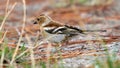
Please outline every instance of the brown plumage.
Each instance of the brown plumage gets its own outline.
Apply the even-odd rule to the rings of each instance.
[[[82,31],[82,30],[75,27],[61,24],[51,19],[49,16],[45,15],[41,15],[34,20],[34,24],[39,24],[41,31],[41,33],[44,39],[46,39],[50,42],[55,43],[59,43],[64,42],[69,40],[67,39],[70,39],[75,36],[81,34],[85,33]]]

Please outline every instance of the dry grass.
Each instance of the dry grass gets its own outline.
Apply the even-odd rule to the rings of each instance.
[[[9,48],[8,42],[6,42],[6,35],[8,34],[8,30],[4,31],[1,39],[0,40],[0,58],[0,68],[3,68],[5,66],[11,66],[11,68],[19,68],[19,64],[22,68],[26,67],[27,68],[36,68],[38,65],[38,67],[47,68],[51,68],[51,61],[52,63],[52,64],[56,62],[55,67],[58,68],[59,68],[58,63],[57,65],[58,60],[65,58],[69,58],[74,57],[81,55],[90,55],[97,51],[98,50],[90,50],[87,52],[84,51],[84,48],[69,51],[63,50],[59,50],[60,48],[62,49],[62,47],[67,48],[71,47],[71,49],[74,48],[72,45],[79,44],[79,45],[84,43],[93,44],[97,42],[103,45],[106,45],[108,43],[119,41],[120,36],[113,36],[105,35],[109,37],[109,39],[102,39],[99,35],[94,33],[97,37],[97,39],[95,40],[84,40],[86,41],[79,40],[70,42],[66,45],[62,44],[59,45],[61,46],[55,49],[58,49],[56,53],[50,54],[52,53],[51,50],[53,47],[54,46],[50,43],[46,44],[45,43],[47,39],[45,39],[39,42],[40,34],[39,32],[36,37],[37,37],[34,43],[32,43],[31,39],[29,35],[30,34],[23,33],[26,32],[28,29],[28,32],[34,33],[30,30],[31,24],[27,30],[28,25],[27,27],[26,24],[26,13],[27,15],[26,8],[26,0],[22,0],[23,8],[23,16],[22,27],[20,29],[20,35],[18,41],[15,45],[17,45],[13,48]],[[79,15],[81,8],[79,11],[79,7],[72,7],[72,9],[70,8],[60,8],[60,10],[57,8],[52,11],[49,12],[52,12],[48,15],[53,16],[55,15],[55,17],[60,19],[64,21],[65,21],[65,19],[69,20],[69,19],[74,21],[76,20],[80,23],[78,23],[81,27],[85,29],[85,26],[87,24],[83,22],[90,20],[88,21],[95,20],[105,20],[118,21],[120,18],[119,14],[118,16],[104,17],[96,17],[86,18],[83,20]],[[3,29],[6,21],[9,16],[12,12],[17,4],[17,2],[15,2],[12,6],[10,10],[8,10],[8,8],[10,0],[7,0],[5,11],[5,15],[3,19],[2,23],[0,27],[0,29],[1,33]],[[119,61],[112,61],[110,60],[114,58],[109,55],[106,56],[108,56],[107,63],[105,62],[107,64],[108,68],[114,68],[114,62],[116,63]],[[24,50],[24,48],[22,48],[22,46],[24,47],[24,45],[21,46],[23,37],[24,38],[28,41],[25,41],[28,43]],[[103,64],[98,61],[96,61],[96,64],[91,68],[96,68],[94,67],[98,65],[100,67],[98,68],[103,67],[99,65]],[[43,49],[46,48],[45,52],[43,52],[39,51],[39,50]],[[41,55],[38,58],[34,57],[37,55]],[[82,11],[83,13],[85,10],[85,14],[87,10],[81,9],[84,11]],[[7,64],[4,64],[4,63],[6,60]],[[42,54],[44,56],[46,57],[41,57]],[[22,63],[21,59],[22,57],[23,61]],[[29,58],[31,59],[26,61],[26,59],[29,59]],[[74,0],[71,0],[71,3],[72,5],[72,1]],[[32,31],[37,31],[33,28],[34,30]],[[43,63],[41,62],[45,61],[45,63]],[[42,64],[40,66],[39,63],[41,63]],[[108,29],[112,29],[110,28],[105,28]],[[92,8],[93,10],[96,8]],[[111,0],[110,0],[108,1],[113,1]],[[107,21],[106,24],[108,24]],[[19,61],[18,63],[16,62]],[[74,14],[75,12],[75,16]],[[74,22],[73,24],[75,24]],[[39,29],[38,27],[37,29]],[[101,11],[101,8],[100,9]],[[62,17],[63,16],[65,17]],[[80,21],[81,20],[83,21]],[[119,28],[119,25],[118,26]],[[83,54],[84,53],[86,54]],[[119,68],[119,65],[118,66]]]

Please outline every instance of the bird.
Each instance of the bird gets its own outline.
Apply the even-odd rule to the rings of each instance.
[[[42,39],[47,39],[48,42],[58,44],[59,43],[63,43],[67,42],[74,37],[80,34],[84,34],[84,31],[76,27],[64,24],[58,23],[60,22],[55,21],[49,16],[45,14],[42,14],[40,15],[34,19],[34,24],[39,24],[40,29],[42,37],[44,38]]]

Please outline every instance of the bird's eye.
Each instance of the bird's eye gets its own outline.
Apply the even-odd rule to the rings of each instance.
[[[38,21],[41,19],[37,18],[37,22]]]
[[[34,24],[37,24],[37,22],[34,22]]]

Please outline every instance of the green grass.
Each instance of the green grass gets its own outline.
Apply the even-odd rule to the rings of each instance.
[[[40,64],[41,68],[46,68],[46,66],[45,62],[40,62]]]
[[[13,53],[14,55],[15,48],[12,48],[8,47],[8,43],[6,41],[4,42],[0,45],[1,50],[0,48],[0,52],[1,64],[6,64],[9,66],[10,62],[12,59]],[[19,63],[24,62],[24,59],[22,57],[26,55],[25,53],[24,55],[15,60],[15,63]],[[24,47],[21,47],[19,50],[18,54],[23,52],[25,49]],[[5,63],[4,62],[4,61],[8,61]]]
[[[94,65],[94,68],[120,68],[120,60],[118,60],[116,55],[114,53],[112,54],[107,52],[109,51],[106,51],[106,55],[107,59],[106,60],[102,59],[100,60],[97,58]]]
[[[2,22],[4,18],[4,16],[0,16],[0,22]]]
[[[79,0],[79,3],[82,4],[86,3],[88,0]]]
[[[29,61],[27,61],[25,57],[31,55],[32,50],[31,52],[29,52],[30,48],[29,51],[28,49],[24,47],[25,45],[26,44],[22,44],[20,41],[19,44],[22,45],[22,47],[19,47],[18,45],[18,49],[14,48],[8,46],[8,41],[5,37],[4,39],[3,36],[2,32],[0,30],[0,40],[2,37],[4,40],[0,45],[0,64],[1,64],[0,66],[6,64],[6,67],[9,68],[14,68],[18,65],[19,65],[24,68],[32,68],[38,67],[36,65],[37,65],[42,68],[49,68],[45,62],[41,61],[40,60],[38,64],[36,61],[35,65],[35,67],[34,66],[32,67],[32,63],[34,64],[34,62]],[[115,54],[113,52],[113,55],[110,55],[106,49],[107,59],[104,63],[103,60],[100,60],[96,59],[94,66],[94,68],[120,68],[120,61],[115,59],[117,58]],[[56,68],[65,68],[62,60],[64,58],[60,57],[61,64],[59,65],[58,66],[57,60],[56,58],[56,63],[53,64],[53,67]],[[0,16],[0,22],[3,20],[6,20],[8,16],[9,14],[6,16],[6,19],[3,18],[5,17]],[[71,5],[75,3],[73,2],[76,0],[69,0]],[[83,3],[87,1],[88,0],[79,0],[80,3]],[[26,19],[24,14],[24,21],[23,28],[24,30],[25,19]],[[59,55],[61,55],[61,52],[58,50]],[[14,58],[14,60],[11,65],[10,63]],[[60,6],[62,5],[64,4],[60,4]],[[23,54],[21,53],[26,52]],[[15,55],[15,57],[12,56]],[[32,62],[31,63],[30,63],[28,62]],[[3,23],[5,23],[4,21]],[[27,49],[28,51],[26,51]],[[25,10],[24,11],[25,13]],[[21,38],[22,40],[22,37]],[[18,52],[15,52],[16,51]],[[20,55],[22,56],[19,56]],[[51,62],[51,59],[50,60]]]

